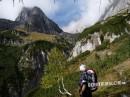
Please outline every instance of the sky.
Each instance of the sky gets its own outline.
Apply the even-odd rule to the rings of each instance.
[[[28,0],[24,0],[24,5],[23,3],[19,3],[19,0],[15,0],[14,5],[13,7],[13,4],[12,0],[4,0],[0,2],[0,18],[10,19],[11,20],[15,20],[18,15],[20,12],[23,6],[28,7],[32,7],[36,6],[41,8],[46,15],[60,26],[65,32],[74,33],[81,32],[83,29],[92,25],[98,21],[103,13],[104,13],[106,8],[109,6],[110,6],[110,2],[108,2],[112,0],[75,0],[75,3],[74,0]],[[53,2],[55,1],[55,3]]]

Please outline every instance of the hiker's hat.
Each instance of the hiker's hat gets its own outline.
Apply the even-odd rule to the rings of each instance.
[[[85,71],[86,69],[86,65],[85,64],[81,64],[79,68],[81,72],[82,71]]]

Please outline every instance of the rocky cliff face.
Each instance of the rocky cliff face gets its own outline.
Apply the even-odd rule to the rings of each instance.
[[[23,79],[25,79],[22,86],[21,93],[21,97],[24,97],[28,91],[34,88],[37,87],[38,83],[39,84],[41,77],[42,76],[45,64],[47,64],[47,53],[45,51],[38,49],[32,53],[31,53],[30,49],[31,51],[31,47],[30,47],[24,52],[23,57],[22,55],[20,61],[19,59],[18,67],[20,71],[21,72],[22,72],[25,78]],[[9,93],[12,95],[14,91],[13,90]],[[20,96],[16,96],[14,97],[18,97]],[[27,70],[29,71],[26,71]]]
[[[104,20],[109,17],[112,16],[116,15],[118,13],[127,9],[130,9],[129,4],[130,6],[130,1],[128,0],[110,0],[110,5],[106,8],[104,13],[101,17],[100,20],[103,20],[104,18]]]
[[[120,33],[119,35],[114,35],[116,34],[112,33],[111,36],[109,32],[104,35],[103,37],[101,36],[101,32],[95,32],[94,34],[90,35],[90,39],[84,39],[80,41],[78,41],[72,51],[72,57],[75,57],[81,54],[82,53],[87,52],[85,51],[90,51],[90,52],[96,49],[96,47],[100,46],[101,44],[102,46],[102,41],[101,37],[105,40],[103,41],[109,41],[111,43],[116,39],[120,37]]]
[[[40,8],[36,7],[30,8],[26,8],[24,7],[17,18],[16,17],[16,22],[19,22],[19,26],[18,24],[16,28],[21,28],[27,30],[29,32],[33,32],[33,31],[49,34],[58,34],[63,32],[56,23],[55,23],[51,20],[44,14]]]
[[[4,45],[3,43],[1,48],[0,46],[1,51],[0,52],[0,60],[1,58],[0,67],[0,71],[4,73],[1,74],[0,85],[0,97],[24,97],[31,89],[35,88],[39,84],[41,77],[42,76],[45,64],[47,64],[47,52],[39,48],[36,48],[34,51],[35,43],[29,44],[26,45],[28,46],[26,49],[20,45],[16,45],[4,43]],[[4,61],[5,59],[6,61],[6,62]],[[6,77],[3,76],[7,75],[6,76]],[[16,52],[15,50],[16,47]],[[0,45],[1,47],[1,43]],[[17,54],[18,52],[18,56]],[[12,55],[9,55],[10,54]],[[13,58],[14,57],[16,58]]]

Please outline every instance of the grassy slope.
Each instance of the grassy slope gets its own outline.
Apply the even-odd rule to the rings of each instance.
[[[33,32],[31,33],[27,36],[22,38],[25,40],[29,41],[33,41],[42,40],[52,42],[56,41],[55,36],[56,35],[49,35],[41,33]]]
[[[103,77],[99,80],[104,81],[127,81],[125,82],[130,81],[130,58],[129,58],[127,59],[116,66],[115,66],[107,71],[108,72],[105,72],[104,76],[101,76]],[[108,95],[111,97],[121,97],[122,94],[125,94],[130,95],[129,90],[130,92],[130,86],[129,88],[130,84],[128,83],[125,85],[112,86],[100,87],[98,91],[94,93],[94,97],[106,97]]]
[[[110,77],[113,80],[120,80],[118,76],[118,72],[116,72],[115,67],[116,68],[122,68],[123,65],[127,65],[123,67],[124,73],[128,79],[130,75],[129,76],[130,65],[128,65],[130,61],[129,62],[130,55],[129,50],[130,52],[130,37],[126,36],[121,36],[124,37],[119,39],[116,42],[111,44],[110,47],[102,51],[95,51],[90,54],[86,53],[82,54],[84,55],[77,56],[79,57],[75,59],[68,63],[66,69],[64,69],[64,80],[65,86],[73,95],[73,97],[79,97],[77,96],[78,94],[78,85],[79,73],[78,68],[80,63],[84,63],[88,65],[90,68],[94,68],[97,71],[98,75],[100,81],[110,81]],[[55,97],[59,96],[61,97],[63,96],[59,94],[58,90],[58,86],[57,82],[53,82],[48,88],[44,88],[44,85],[41,85],[35,90],[28,95],[28,97]],[[111,87],[99,88],[99,90],[98,91],[94,93],[94,97],[107,97],[104,95],[112,95],[109,97],[119,97],[120,93],[125,93],[129,92],[130,88],[127,86],[118,86],[116,87]],[[113,53],[109,56],[108,57],[106,52],[111,52]],[[96,55],[97,53],[99,57],[97,59],[97,55]],[[114,74],[113,72],[114,70],[115,70]],[[45,77],[44,75],[43,79]],[[122,87],[124,88],[119,88]],[[113,91],[114,89],[114,93]]]
[[[126,27],[129,32],[130,30],[130,25],[125,21],[129,21],[130,19],[130,13],[124,12],[125,13],[121,13],[117,15],[110,17],[105,20],[101,22],[96,23],[96,24],[91,27],[87,28],[80,34],[79,39],[85,38],[89,38],[89,34],[93,34],[95,32],[104,32],[101,34],[104,34],[108,32],[109,32],[110,35],[112,33],[119,34],[123,32],[127,32],[125,30]]]

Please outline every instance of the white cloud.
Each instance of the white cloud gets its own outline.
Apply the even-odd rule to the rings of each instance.
[[[99,20],[100,16],[102,15],[105,10],[106,6],[107,8],[109,4],[110,6],[109,0],[100,0],[102,1],[98,0],[82,0],[84,1],[80,2],[79,7],[80,5],[81,17],[77,20],[75,21],[73,20],[69,23],[70,24],[64,27],[63,28],[64,31],[67,32],[73,33],[80,32],[85,28],[92,25]]]
[[[53,0],[24,0],[24,4],[20,3],[19,4],[19,0],[15,0],[14,7],[13,4],[12,0],[2,0],[0,3],[0,18],[4,18],[8,19],[15,20],[15,19],[18,15],[18,14],[24,5],[25,6],[30,7],[37,6],[41,8],[45,13],[46,14],[49,16],[51,16],[55,14],[55,12],[59,10],[58,6],[59,4],[57,1],[54,5]]]

